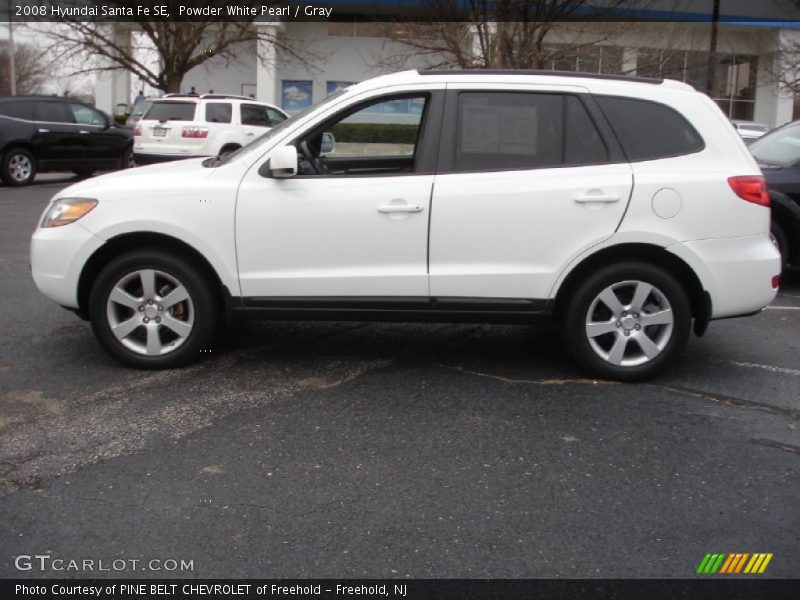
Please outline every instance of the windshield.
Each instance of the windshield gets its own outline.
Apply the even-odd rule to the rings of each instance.
[[[307,115],[325,106],[342,95],[346,91],[342,89],[327,97],[320,102],[292,115],[287,119],[277,124],[245,146],[225,156],[214,161],[205,161],[204,166],[216,166],[223,164],[236,157],[241,157],[260,147],[265,142],[279,134],[296,123],[298,119],[302,119]]]
[[[768,164],[786,167],[794,165],[800,162],[800,122],[788,125],[763,136],[749,145],[750,151],[758,161]]]

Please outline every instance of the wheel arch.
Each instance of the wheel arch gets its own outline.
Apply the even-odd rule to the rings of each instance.
[[[171,252],[190,261],[204,272],[207,281],[211,282],[220,305],[226,312],[230,306],[232,301],[230,292],[224,284],[216,271],[208,260],[195,248],[183,241],[165,234],[152,232],[132,232],[119,235],[110,239],[93,253],[86,262],[79,277],[77,294],[78,304],[77,314],[84,319],[88,319],[88,311],[89,297],[93,283],[103,268],[112,260],[121,254],[132,249],[152,248]]]
[[[225,143],[222,145],[218,154],[220,155],[227,150],[232,152],[239,149],[243,146],[236,142],[228,141],[230,142]]]
[[[770,190],[772,202],[771,211],[771,220],[775,223],[779,225],[786,236],[789,248],[787,259],[790,264],[800,262],[800,237],[798,225],[800,224],[800,207],[782,193]]]
[[[560,319],[565,309],[569,299],[588,274],[598,269],[613,263],[625,261],[647,262],[665,270],[677,279],[684,287],[688,296],[694,321],[694,332],[699,336],[704,333],[710,319],[711,311],[711,300],[694,270],[682,259],[659,246],[642,243],[625,243],[604,248],[585,258],[572,268],[563,280],[555,296],[554,311],[555,317]]]

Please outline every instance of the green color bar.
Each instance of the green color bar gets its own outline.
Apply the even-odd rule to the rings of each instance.
[[[726,554],[724,553],[720,553],[718,558],[711,568],[710,568],[709,572],[713,574],[717,572],[726,556]]]
[[[697,569],[696,573],[700,574],[705,572],[705,568],[710,559],[712,555],[710,553],[706,553],[704,557]]]

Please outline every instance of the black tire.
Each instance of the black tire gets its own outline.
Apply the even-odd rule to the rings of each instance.
[[[774,221],[771,224],[771,232],[773,241],[781,255],[781,264],[782,270],[785,270],[789,263],[789,251],[790,251],[788,238],[781,225]]]
[[[631,261],[608,266],[590,275],[573,293],[564,312],[562,325],[565,342],[569,351],[576,361],[592,375],[620,381],[637,381],[652,377],[663,370],[679,356],[687,342],[691,327],[691,309],[687,295],[681,284],[667,271],[648,263]],[[608,289],[619,302],[618,310],[612,311],[600,295],[608,299]],[[637,290],[647,294],[648,286],[653,288],[640,303],[636,301]],[[665,319],[670,318],[672,323],[651,324],[660,320],[654,313]],[[594,336],[590,336],[589,327],[596,327]],[[622,347],[621,356],[613,351]],[[645,342],[651,355],[645,351]]]
[[[113,357],[124,365],[144,369],[167,369],[186,365],[200,358],[202,350],[208,348],[215,334],[219,313],[216,295],[207,283],[208,277],[187,259],[169,253],[150,249],[130,251],[114,259],[100,272],[91,289],[89,300],[89,315],[93,330],[100,343]],[[183,286],[188,299],[169,306],[169,294],[179,286]],[[125,303],[111,303],[109,297],[116,288],[125,290],[131,296]],[[130,332],[118,338],[112,330],[112,325],[123,325],[130,322]],[[156,292],[148,295],[143,285],[149,270],[154,272],[151,288]],[[160,349],[164,353],[148,355],[148,345],[153,335],[153,349]],[[177,335],[179,329],[184,335]]]
[[[73,173],[80,178],[87,178],[91,177],[94,173],[96,171],[92,170],[73,170]]]
[[[119,169],[133,168],[136,166],[132,147],[128,147],[123,154],[120,160]]]
[[[37,169],[36,159],[31,152],[24,148],[12,148],[4,154],[0,163],[0,178],[6,185],[13,186],[23,186],[32,183],[35,177]]]

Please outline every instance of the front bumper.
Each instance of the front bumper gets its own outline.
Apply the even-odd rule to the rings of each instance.
[[[42,294],[51,300],[66,308],[75,309],[79,308],[78,297],[78,282],[85,263],[97,249],[103,245],[104,241],[84,228],[77,222],[60,227],[37,229],[32,236],[30,250],[31,273],[35,283]]]
[[[756,313],[770,304],[777,294],[777,289],[772,287],[773,277],[781,273],[781,260],[778,252],[768,235],[764,235],[717,239],[698,240],[676,244],[666,249],[681,258],[694,270],[711,299],[711,319],[717,319]]]

